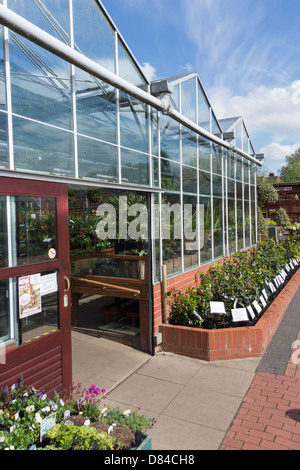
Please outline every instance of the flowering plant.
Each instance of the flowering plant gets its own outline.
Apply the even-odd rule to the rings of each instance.
[[[79,412],[85,417],[92,419],[94,419],[98,416],[100,411],[99,406],[101,401],[106,398],[105,392],[107,391],[104,388],[100,389],[94,383],[88,388],[83,387],[81,382],[77,383],[73,382],[72,387],[70,394],[66,400],[66,407],[70,410],[71,414],[75,414]]]

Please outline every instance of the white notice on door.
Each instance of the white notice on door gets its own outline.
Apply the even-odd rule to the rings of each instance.
[[[41,296],[47,295],[52,293],[57,292],[58,288],[57,283],[57,273],[55,272],[56,273],[49,274],[42,276],[41,277]]]

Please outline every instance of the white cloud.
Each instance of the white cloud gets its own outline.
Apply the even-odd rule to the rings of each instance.
[[[141,66],[141,68],[142,70],[147,79],[151,82],[152,81],[156,78],[156,69],[150,64],[146,62]]]
[[[259,132],[269,133],[272,138],[281,142],[287,139],[294,141],[299,138],[300,105],[295,98],[297,96],[298,84],[300,89],[300,82],[294,82],[285,88],[269,88],[265,86],[260,86],[252,90],[245,96],[234,96],[231,90],[227,88],[212,88],[208,93],[211,103],[216,113],[217,117],[222,118],[242,115],[250,134],[253,135]]]
[[[265,154],[265,162],[266,166],[272,170],[277,169],[281,167],[285,164],[285,157],[293,154],[300,146],[300,141],[293,145],[283,145],[277,142],[271,143],[261,148],[260,152]]]

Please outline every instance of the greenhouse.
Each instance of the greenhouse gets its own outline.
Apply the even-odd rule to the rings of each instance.
[[[63,387],[71,382],[71,328],[92,330],[112,337],[152,354],[159,341],[158,327],[162,320],[161,286],[166,274],[170,286],[194,276],[199,269],[241,250],[245,250],[257,244],[256,172],[263,156],[256,155],[243,119],[239,117],[218,120],[197,74],[193,73],[149,82],[100,0],[81,0],[0,0],[0,215],[0,343],[6,352],[6,364],[0,370],[0,384],[12,380],[21,369],[42,376],[42,382]],[[109,220],[105,217],[111,207],[114,213],[113,229],[104,236],[99,236],[103,222],[109,228]],[[128,231],[135,224],[134,236]]]

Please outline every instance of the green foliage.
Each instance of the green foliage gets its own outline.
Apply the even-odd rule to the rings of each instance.
[[[258,203],[260,206],[264,204],[275,203],[277,202],[279,198],[278,194],[276,190],[272,184],[262,184],[257,186],[257,199]]]
[[[88,388],[82,387],[82,383],[75,384],[61,396],[55,393],[48,397],[45,393],[38,391],[32,387],[25,386],[21,377],[16,384],[11,387],[0,388],[0,450],[25,450],[34,445],[45,450],[120,450],[125,446],[106,432],[96,430],[97,423],[108,427],[113,423],[130,429],[134,432],[144,432],[154,423],[154,419],[150,419],[145,415],[139,415],[138,411],[124,412],[119,408],[107,410],[105,414],[100,414],[100,408],[106,389],[100,389],[93,384]],[[40,438],[41,424],[43,419],[50,416],[55,418],[55,423],[40,444]],[[72,423],[71,415],[79,416],[80,413],[79,424],[83,416],[83,425],[78,426]],[[85,420],[89,418],[90,424]]]
[[[280,208],[277,213],[275,220],[276,220],[277,225],[285,229],[289,227],[291,225],[291,221],[285,209],[281,208]]]
[[[286,163],[281,169],[281,177],[284,182],[299,182],[300,180],[300,149],[298,149],[295,153],[289,156],[286,156]]]
[[[271,282],[291,259],[298,257],[300,234],[296,232],[277,243],[271,239],[261,242],[255,249],[236,253],[230,258],[225,259],[222,265],[218,264],[210,267],[207,273],[200,272],[198,286],[189,289],[185,292],[174,290],[169,292],[170,308],[170,324],[194,327],[211,327],[215,328],[222,327],[229,322],[231,317],[230,312],[236,299],[240,306],[247,307],[261,294],[266,282]],[[209,318],[211,301],[224,302],[227,314],[223,319],[217,317],[213,320]]]
[[[260,234],[267,234],[268,232],[268,226],[266,221],[264,218],[260,208],[258,206],[257,210],[257,214],[258,232]]]
[[[135,433],[139,432],[143,433],[153,425],[155,421],[154,418],[150,418],[143,414],[141,416],[136,410],[132,411],[128,410],[124,412],[118,407],[112,409],[110,408],[103,410],[102,413],[101,422],[106,423],[108,426],[114,423],[125,427],[131,430]]]
[[[98,432],[95,427],[89,426],[74,426],[73,424],[59,423],[47,432],[47,436],[49,439],[51,448],[55,447],[58,450],[113,450],[113,445],[116,440],[105,432]]]

